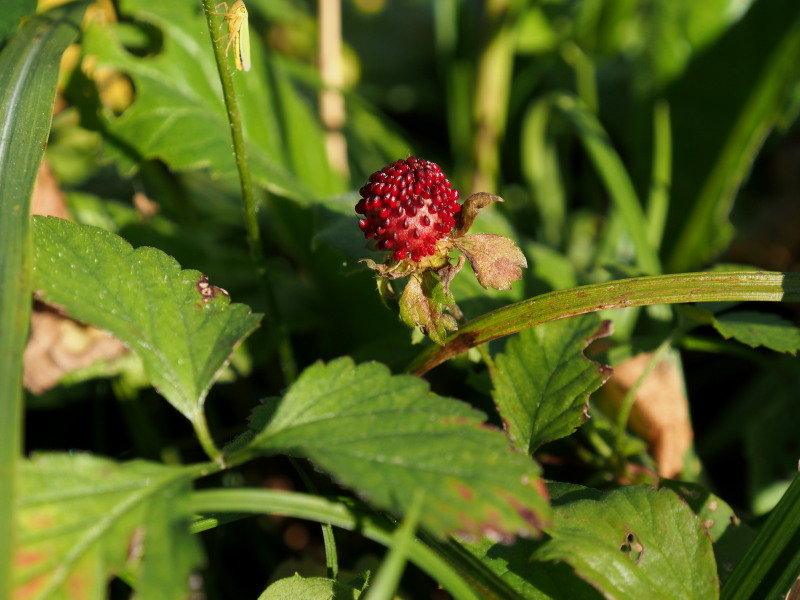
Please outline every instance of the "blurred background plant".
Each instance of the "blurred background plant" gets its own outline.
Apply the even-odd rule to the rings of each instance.
[[[507,292],[485,291],[470,277],[456,278],[452,288],[467,318],[543,292],[630,276],[730,268],[731,264],[778,271],[800,271],[800,142],[796,122],[800,101],[800,5],[794,0],[341,0],[248,0],[253,70],[233,73],[261,224],[266,269],[275,298],[272,317],[286,326],[296,367],[344,355],[381,362],[400,372],[420,352],[404,325],[380,303],[371,273],[356,262],[369,254],[352,208],[369,173],[410,154],[438,162],[464,196],[489,191],[507,200],[478,219],[477,229],[515,238],[530,262],[522,284]],[[229,128],[199,1],[99,0],[90,6],[82,39],[64,55],[55,115],[36,198],[50,197],[63,215],[116,232],[135,246],[155,245],[261,313],[268,308],[248,254]],[[658,474],[704,484],[746,516],[759,517],[776,504],[797,467],[800,378],[796,305],[758,306],[763,316],[743,318],[752,306],[715,305],[619,309],[602,314],[614,322],[615,334],[589,349],[618,371],[592,402],[592,417],[576,435],[547,446],[536,455],[552,478],[591,486],[654,481]],[[73,370],[28,348],[26,446],[33,449],[84,449],[123,459],[130,455],[181,463],[199,457],[189,430],[145,383],[135,359],[118,348],[100,351],[105,361]],[[225,598],[257,594],[263,581],[251,573],[290,572],[320,555],[322,541],[302,522],[272,518],[252,527],[220,528],[209,547],[209,585]],[[213,431],[235,436],[257,398],[279,394],[290,382],[274,328],[262,327],[236,352],[226,384],[213,389],[207,405]],[[428,374],[434,391],[466,400],[493,415],[488,367],[471,353]],[[278,458],[221,476],[278,489],[303,486]],[[90,352],[92,333],[59,323],[44,355],[57,343],[80,355]],[[1,35],[10,36],[35,3],[23,2],[2,16]],[[370,562],[370,546],[353,535],[348,555]],[[405,583],[409,597],[435,597],[412,580]],[[790,339],[783,344],[763,330],[784,325]],[[491,344],[492,355],[504,350],[502,340]],[[758,339],[748,338],[741,328],[757,329]]]

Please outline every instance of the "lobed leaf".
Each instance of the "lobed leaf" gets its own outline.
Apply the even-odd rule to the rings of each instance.
[[[544,443],[570,435],[588,418],[588,397],[611,377],[612,369],[585,358],[583,350],[594,340],[611,334],[611,322],[602,321],[594,314],[547,323],[523,331],[507,343],[504,353],[497,356],[492,374],[494,389],[492,394],[507,431],[514,444],[521,452],[532,453]]]
[[[96,600],[106,598],[106,586],[111,577],[124,571],[134,576],[140,598],[179,598],[187,596],[190,571],[200,563],[200,551],[188,528],[191,515],[186,504],[193,472],[185,467],[168,467],[143,461],[119,463],[85,454],[43,454],[23,463],[21,473],[21,495],[18,505],[17,520],[19,535],[14,557],[14,598],[18,600],[69,598]]]
[[[522,276],[521,267],[527,267],[527,261],[522,252],[511,239],[503,236],[488,234],[475,234],[454,239],[454,244],[467,258],[480,284],[486,289],[490,287],[500,290],[506,290],[511,289],[511,282],[520,280]]]
[[[461,534],[474,537],[485,536],[507,543],[517,536],[537,536],[550,517],[547,494],[539,476],[539,467],[527,457],[512,450],[504,434],[484,424],[482,414],[463,403],[432,394],[423,380],[409,376],[392,376],[386,367],[373,362],[356,366],[350,358],[340,358],[328,364],[317,363],[305,371],[278,403],[257,408],[250,427],[257,433],[249,446],[265,453],[285,452],[306,457],[375,504],[396,514],[407,512],[418,489],[425,492],[421,525],[438,535]]]
[[[150,380],[163,396],[193,423],[199,419],[207,392],[236,347],[258,324],[260,316],[242,304],[231,304],[226,292],[209,284],[204,275],[195,270],[182,270],[175,260],[157,249],[144,247],[135,250],[122,238],[104,230],[51,217],[34,217],[34,288],[43,301],[60,306],[74,318],[108,331],[121,340],[139,355]]]

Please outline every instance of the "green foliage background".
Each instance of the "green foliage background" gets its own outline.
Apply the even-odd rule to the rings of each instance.
[[[582,416],[587,396],[602,386],[606,373],[583,356],[585,344],[610,332],[594,315],[539,326],[459,355],[426,375],[430,387],[402,373],[431,353],[381,301],[371,273],[356,261],[373,255],[359,233],[353,208],[368,174],[399,158],[416,155],[438,162],[462,194],[490,192],[506,200],[481,214],[474,231],[512,236],[529,259],[524,279],[507,292],[485,291],[468,272],[457,277],[451,288],[467,320],[546,292],[643,275],[734,269],[800,272],[800,184],[796,119],[800,105],[800,5],[794,0],[342,0],[346,173],[329,157],[319,109],[318,6],[307,0],[249,0],[253,70],[232,73],[261,236],[255,252],[247,231],[237,162],[211,40],[200,1],[73,2],[34,18],[35,2],[20,2],[0,16],[0,235],[5,253],[0,267],[2,330],[0,465],[0,514],[10,514],[18,495],[37,498],[51,476],[73,495],[88,494],[112,467],[98,457],[62,463],[64,451],[91,453],[127,462],[117,481],[161,481],[132,513],[105,528],[96,540],[135,536],[136,522],[186,526],[192,478],[211,490],[263,486],[341,495],[340,483],[399,518],[412,509],[412,487],[448,483],[440,506],[428,498],[417,521],[434,534],[430,546],[452,561],[482,561],[470,575],[497,598],[594,598],[604,588],[632,598],[655,587],[671,597],[717,597],[714,576],[723,581],[722,597],[772,597],[787,590],[800,553],[795,526],[764,579],[744,583],[721,564],[746,564],[773,523],[792,522],[800,503],[793,481],[800,452],[797,304],[707,303],[688,309],[661,305],[600,311],[615,327],[594,359],[613,366],[642,351],[679,351],[696,439],[676,488],[697,516],[708,517],[708,497],[749,525],[705,536],[692,512],[671,493],[617,483],[655,484],[654,463],[644,442],[590,404],[592,420]],[[305,522],[250,518],[203,533],[208,598],[257,597],[277,574],[319,574],[322,537]],[[69,374],[50,392],[19,395],[30,290],[79,319],[115,333],[138,355]],[[704,559],[669,544],[653,570],[615,579],[606,572],[621,553],[595,530],[570,531],[569,520],[612,525],[618,508],[653,516],[638,540],[693,539]],[[511,509],[519,501],[550,523],[551,544],[526,540],[508,548],[482,542],[447,548],[438,536],[459,531],[458,518],[470,534],[495,517],[498,532],[536,532],[540,526]],[[103,231],[27,218],[27,194],[42,158],[54,173],[74,221]],[[99,541],[87,557],[67,556],[81,571],[97,560],[149,598],[170,575],[151,563],[138,571]],[[340,534],[340,560],[354,576],[375,567],[384,550],[356,534]],[[425,563],[408,539],[365,517],[365,537],[393,546],[395,565]],[[509,449],[498,431],[486,431],[481,410],[494,426],[509,422],[515,448],[544,461],[554,512],[535,486],[542,469]],[[186,574],[199,560],[198,543],[160,531]],[[26,519],[103,516],[108,505],[22,511]],[[409,598],[436,597],[428,576],[410,568],[400,585]],[[201,274],[228,292],[197,308],[195,289]],[[301,516],[358,527],[322,503]],[[341,577],[342,583],[306,582],[357,596],[365,586]],[[224,455],[242,468],[193,467],[208,458],[224,463],[219,447],[236,438]],[[0,581],[7,581],[13,545],[0,544]],[[309,459],[333,478],[303,466],[299,476],[284,455]],[[234,505],[197,491],[209,514]],[[487,517],[496,490],[509,480],[505,505]],[[478,490],[475,512],[458,504],[464,488]],[[144,215],[132,201],[138,196],[154,201],[158,212]],[[18,449],[60,453],[18,462]],[[661,531],[659,520],[674,513],[679,529]],[[687,295],[700,284],[674,281],[676,293]],[[0,539],[12,540],[12,524],[0,519]],[[244,513],[257,502],[244,494],[236,499]],[[796,280],[786,279],[786,298],[796,300]],[[125,583],[115,582],[110,597],[126,597]],[[350,404],[355,397],[371,399],[367,411]],[[43,597],[59,597],[57,577]],[[461,469],[453,447],[475,468]],[[117,507],[133,501],[120,488]],[[693,577],[667,577],[665,566]],[[541,570],[529,574],[531,556]]]

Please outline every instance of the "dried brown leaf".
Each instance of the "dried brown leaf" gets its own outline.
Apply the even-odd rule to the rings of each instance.
[[[458,238],[454,242],[456,246],[466,257],[469,261],[481,285],[486,288],[492,287],[499,290],[511,289],[511,282],[522,279],[521,267],[527,267],[527,261],[521,250],[517,247],[514,241],[503,236],[491,234],[475,234]]]
[[[693,433],[680,367],[669,356],[658,364],[639,386],[631,413],[629,425],[632,431],[644,438],[649,444],[660,475],[667,478],[677,478],[683,469],[685,454],[692,445]],[[614,367],[614,374],[604,388],[604,398],[613,406],[618,406],[631,388],[636,384],[652,357],[652,353],[644,353],[634,357]]]
[[[456,226],[453,230],[452,236],[457,238],[466,234],[471,227],[480,210],[494,202],[503,202],[502,198],[498,196],[482,192],[473,194],[466,200],[456,218]]]

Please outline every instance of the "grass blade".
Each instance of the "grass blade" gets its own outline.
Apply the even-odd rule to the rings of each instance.
[[[0,257],[0,357],[0,503],[0,597],[6,598],[11,591],[3,588],[11,582],[11,567],[14,544],[14,511],[18,459],[21,449],[22,390],[21,385],[23,351],[27,338],[31,305],[30,286],[31,243],[30,236],[30,198],[49,133],[60,58],[64,50],[77,36],[86,2],[77,2],[50,11],[30,20],[11,40],[0,55]]]
[[[751,301],[800,302],[800,273],[787,273],[751,271],[747,272],[704,272],[634,278],[559,290],[524,300],[485,314],[469,322],[448,338],[444,346],[430,347],[417,358],[408,369],[419,376],[445,361],[476,346],[545,322],[604,309],[679,303],[722,301]]]

